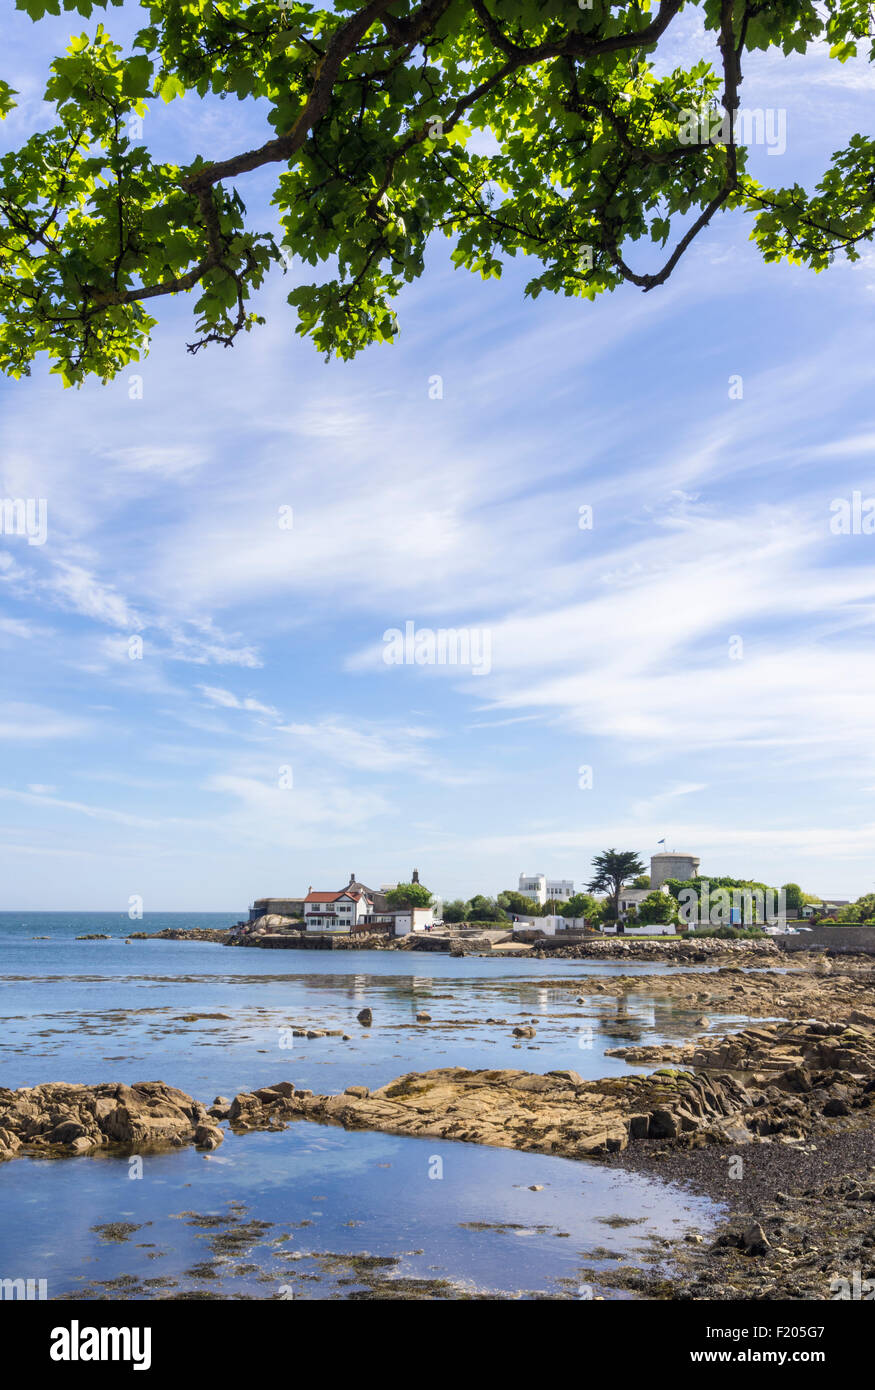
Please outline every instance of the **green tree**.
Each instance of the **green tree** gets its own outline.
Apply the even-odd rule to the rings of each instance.
[[[626,282],[648,291],[666,282],[696,238],[721,211],[742,210],[753,216],[751,235],[766,261],[788,260],[822,271],[839,253],[854,261],[875,232],[875,140],[855,133],[814,186],[767,187],[747,172],[747,132],[739,124],[739,92],[749,53],[828,54],[838,62],[873,49],[865,0],[781,0],[671,0],[578,4],[556,0],[340,0],[330,9],[300,0],[138,0],[144,19],[127,52],[99,22],[52,62],[44,96],[53,115],[0,163],[0,370],[18,377],[45,351],[65,383],[112,377],[146,350],[155,321],[150,311],[165,295],[195,292],[193,353],[210,343],[229,345],[262,320],[251,304],[271,268],[289,259],[324,270],[288,294],[298,327],[322,352],[346,357],[398,333],[393,305],[403,285],[422,274],[427,239],[437,231],[453,240],[453,262],[485,278],[500,276],[507,259],[523,255],[536,262],[525,293],[551,292],[591,299]],[[194,158],[146,148],[131,123],[180,98],[247,101],[266,118],[265,139],[236,151],[227,132]],[[273,168],[276,220],[258,230],[250,225],[241,191],[253,175]],[[35,22],[63,7],[86,18],[124,0],[16,0]],[[679,67],[677,23],[687,44],[693,8],[700,22],[699,53]],[[0,80],[0,116],[15,106],[15,89]]]
[[[636,875],[642,873],[645,867],[635,851],[618,852],[613,848],[596,855],[592,862],[593,876],[587,886],[590,892],[602,892],[607,894],[610,900],[610,915],[612,919],[619,919],[619,900],[623,885]]]
[[[417,883],[402,883],[387,892],[385,896],[390,907],[394,908],[417,907],[429,907],[432,902],[432,893],[422,885]]]
[[[778,902],[778,889],[758,881],[742,880],[728,876],[704,875],[689,880],[669,879],[665,883],[676,902],[684,895],[682,910],[686,922],[688,906],[692,901],[700,905],[695,909],[699,922],[704,911],[704,889],[707,884],[710,900],[710,911],[716,911],[720,890],[725,890],[729,895],[730,905],[739,907],[745,922],[751,917],[756,920],[759,914],[759,906],[755,894],[759,892],[763,895],[763,905],[768,912],[770,903],[776,907]],[[689,897],[690,890],[695,896],[694,900]]]
[[[465,902],[457,899],[448,902],[444,904],[442,915],[443,921],[447,923],[457,923],[466,920],[467,912],[467,906]]]
[[[590,894],[581,892],[572,896],[562,908],[562,915],[571,918],[585,918],[588,922],[598,918],[601,906],[600,902]]]
[[[785,894],[786,908],[794,913],[800,912],[805,900],[805,896],[800,886],[795,883],[782,884],[782,890]]]
[[[468,920],[475,921],[503,921],[507,920],[505,913],[494,899],[481,895],[476,895],[468,902]]]
[[[713,892],[720,888],[733,889],[745,889],[776,892],[777,890],[762,882],[749,880],[742,880],[728,876],[716,876],[710,875],[701,875],[689,880],[682,880],[674,878],[666,880],[666,885],[674,898],[678,899],[683,890],[691,888],[698,892],[702,889],[706,882],[709,886],[709,891]]]
[[[838,922],[857,922],[864,923],[875,916],[875,893],[871,892],[862,896],[853,903],[841,908],[838,913]]]
[[[540,915],[540,906],[537,901],[515,890],[505,890],[498,894],[497,903],[506,913],[529,916]]]
[[[641,924],[671,924],[677,921],[677,904],[671,895],[657,891],[653,891],[638,905],[637,919]]]
[[[650,876],[645,873],[634,878],[632,882],[632,887],[638,889],[650,887]]]

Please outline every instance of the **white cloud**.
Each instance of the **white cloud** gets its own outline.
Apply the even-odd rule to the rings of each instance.
[[[37,636],[50,635],[50,629],[37,626],[30,622],[22,619],[0,618],[0,635],[16,639],[29,640]]]
[[[301,785],[297,778],[293,787],[280,787],[277,782],[231,773],[218,773],[207,779],[206,788],[213,794],[224,794],[238,806],[218,817],[218,825],[235,840],[262,845],[266,843],[297,851],[305,845],[322,847],[326,843],[352,843],[364,828],[370,827],[372,821],[394,816],[395,812],[392,802],[382,795],[366,788],[351,789],[322,778],[308,785]]]
[[[121,471],[136,474],[153,475],[161,479],[185,479],[202,467],[207,455],[202,448],[184,445],[177,446],[144,444],[119,449],[109,456],[118,461]]]
[[[801,880],[800,856],[818,853],[869,876],[873,833],[866,816],[847,804],[856,782],[872,785],[875,582],[864,539],[827,536],[829,497],[862,485],[875,451],[859,274],[848,269],[815,278],[784,266],[761,266],[742,217],[732,214],[654,295],[623,291],[595,306],[521,297],[527,268],[510,264],[500,285],[453,274],[439,246],[424,280],[404,293],[401,345],[328,366],[292,337],[282,278],[263,295],[270,323],[228,353],[184,354],[191,303],[165,304],[140,403],[128,400],[125,382],[63,395],[38,374],[4,393],[3,473],[8,490],[50,498],[50,545],[0,554],[0,574],[27,603],[59,606],[103,627],[101,638],[59,618],[57,645],[16,661],[16,690],[51,682],[51,702],[0,707],[0,736],[26,747],[15,777],[33,819],[53,808],[97,842],[111,817],[130,830],[132,860],[168,877],[167,905],[191,898],[191,863],[213,865],[209,882],[241,888],[306,884],[322,854],[327,883],[337,880],[335,845],[353,845],[361,869],[392,854],[430,858],[432,881],[464,864],[470,889],[505,886],[529,862],[566,874],[607,842],[647,844],[667,834],[730,873],[771,855]],[[780,60],[748,66],[746,104],[768,105],[763,93],[792,95],[788,160],[761,160],[785,182],[821,156],[806,140],[814,107],[824,143],[849,115],[843,99],[823,117],[823,83],[857,81],[848,68]],[[430,626],[489,626],[493,673],[473,680],[463,669],[386,669],[379,635],[409,619]],[[96,726],[95,694],[113,701],[81,774],[138,788],[117,810],[54,797],[53,778],[72,786],[71,769],[36,765],[31,740],[72,739]],[[178,102],[156,118],[182,142],[247,139],[244,107],[180,112]],[[598,763],[591,802],[562,800],[563,783],[588,758]],[[699,50],[701,12],[686,10],[677,23],[679,60]],[[35,631],[29,614],[0,620],[4,646]],[[724,807],[727,774],[745,788],[744,807]],[[726,399],[728,372],[744,373],[744,402]],[[595,531],[577,530],[579,504],[595,506]],[[130,662],[126,638],[144,633],[145,660]],[[444,375],[444,400],[427,399],[430,374]],[[294,764],[294,788],[277,786],[277,767]],[[744,661],[729,660],[730,635],[744,637]],[[294,529],[278,526],[279,507],[294,507]],[[817,825],[804,788],[817,787]]]
[[[63,605],[84,616],[116,628],[137,631],[143,627],[142,620],[113,586],[102,582],[95,575],[79,565],[62,563],[48,582],[47,587]]]
[[[149,829],[160,831],[174,827],[195,826],[197,822],[170,815],[149,817],[109,807],[97,806],[73,800],[58,798],[48,794],[48,789],[24,792],[13,788],[0,787],[0,799],[31,806],[48,807],[92,820],[109,822],[136,829]]]
[[[0,740],[25,742],[60,739],[76,739],[90,733],[92,728],[89,722],[79,717],[59,712],[42,706],[21,701],[0,702]]]
[[[231,692],[221,688],[207,686],[202,684],[197,687],[209,703],[223,708],[233,709],[260,714],[274,718],[279,718],[278,712],[275,708],[263,704],[251,697],[240,698]]]
[[[279,732],[290,736],[293,742],[317,754],[320,759],[326,759],[359,771],[379,773],[406,772],[456,783],[462,779],[438,763],[426,745],[438,736],[433,729],[415,726],[391,726],[375,723],[354,723],[348,719],[328,716],[316,723],[294,723],[281,725]]]

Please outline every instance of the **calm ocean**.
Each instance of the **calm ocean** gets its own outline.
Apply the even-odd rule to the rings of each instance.
[[[455,1297],[468,1293],[577,1297],[606,1263],[629,1257],[650,1238],[708,1224],[718,1214],[713,1205],[642,1177],[546,1156],[357,1132],[299,1122],[279,1134],[231,1135],[209,1155],[190,1150],[143,1156],[139,1175],[124,1156],[12,1161],[0,1166],[0,1277],[46,1278],[50,1297],[344,1297],[397,1280],[420,1296]],[[126,914],[0,912],[0,1085],[12,1088],[59,1080],[81,1082],[163,1080],[204,1100],[285,1079],[323,1093],[357,1083],[378,1086],[407,1071],[452,1065],[575,1070],[585,1076],[628,1073],[626,1063],[603,1055],[607,1045],[680,1036],[684,1013],[645,995],[588,999],[584,1007],[562,982],[585,973],[636,973],[629,965],[445,957],[367,952],[287,952],[233,949],[207,942],[125,941],[131,931],[155,932],[167,927],[225,927],[240,919],[240,911],[224,914],[160,913],[132,923]],[[289,1040],[288,1028],[301,1024],[345,1030],[348,1036]],[[521,1044],[510,1031],[522,1019],[536,1021],[537,1039]],[[355,1016],[366,1003],[374,1012],[374,1027],[364,1033]],[[418,1026],[414,1015],[425,1008],[434,1022]],[[76,940],[87,933],[104,933],[109,940]]]

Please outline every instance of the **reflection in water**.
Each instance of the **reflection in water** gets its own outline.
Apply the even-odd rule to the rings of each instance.
[[[231,1136],[207,1157],[193,1150],[145,1156],[142,1181],[130,1181],[126,1161],[106,1155],[52,1162],[18,1159],[4,1165],[0,1192],[0,1269],[11,1266],[50,1278],[50,1296],[161,1297],[179,1293],[296,1298],[374,1294],[388,1281],[410,1296],[446,1297],[486,1290],[517,1296],[536,1290],[569,1297],[607,1261],[632,1258],[642,1242],[710,1221],[713,1208],[654,1182],[584,1163],[458,1144],[358,1133],[301,1123],[279,1134]],[[72,920],[49,941],[32,940],[42,929],[32,921],[11,932],[8,915],[0,914],[0,1085],[16,1087],[50,1081],[164,1080],[205,1100],[285,1079],[318,1092],[336,1092],[353,1083],[378,1086],[407,1071],[452,1066],[576,1071],[588,1078],[637,1070],[603,1053],[618,1042],[662,1042],[684,1037],[701,1007],[652,998],[645,987],[616,998],[596,990],[579,999],[580,977],[664,973],[650,964],[501,960],[374,953],[326,953],[235,950],[204,943],[124,942],[125,923],[113,919],[114,940],[74,941],[74,931],[110,929],[106,922]],[[534,1039],[516,1039],[511,1030],[524,1022],[536,1028]],[[335,1030],[336,1036],[293,1037],[294,1029]],[[364,1030],[355,1017],[366,1004],[373,1012],[373,1026]],[[709,1010],[714,1029],[742,1021]]]
[[[130,1181],[123,1157],[58,1161],[17,1160],[4,1168],[0,1265],[36,1271],[48,1280],[49,1298],[156,1298],[182,1295],[308,1299],[382,1293],[437,1298],[493,1293],[517,1298],[535,1292],[574,1298],[584,1283],[599,1289],[598,1273],[651,1248],[653,1241],[707,1228],[720,1214],[714,1205],[652,1180],[591,1164],[469,1145],[370,1134],[299,1122],[278,1134],[229,1135],[221,1150],[205,1159],[193,1150],[145,1156],[143,1180]]]

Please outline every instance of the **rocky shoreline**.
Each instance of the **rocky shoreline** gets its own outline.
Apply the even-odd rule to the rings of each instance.
[[[740,965],[773,965],[786,959],[773,940],[722,940],[713,938],[667,941],[621,938],[593,938],[580,942],[563,944],[555,938],[514,943],[510,929],[498,931],[485,923],[483,932],[463,935],[438,931],[394,938],[381,931],[348,934],[318,934],[283,925],[262,925],[268,919],[260,919],[246,935],[238,928],[166,928],[160,931],[128,933],[127,940],[208,941],[235,947],[252,948],[312,948],[324,942],[331,950],[440,951],[452,954],[503,958],[517,950],[521,957],[537,959],[638,960],[676,964],[692,964],[724,960]],[[91,936],[77,939],[97,939]]]
[[[720,966],[717,970],[656,975],[597,975],[553,978],[547,983],[555,1000],[566,993],[579,1005],[594,997],[616,998],[622,1011],[626,997],[645,993],[648,998],[668,1002],[696,1017],[689,1030],[696,1032],[708,1027],[707,1013],[735,1014],[749,1018],[818,1018],[831,1021],[841,1019],[875,1023],[875,969],[867,957],[859,963],[844,959],[839,967],[826,960],[813,969],[765,970],[749,971],[736,966]],[[670,1054],[653,1051],[655,1062]]]
[[[875,1276],[875,1028],[817,1021],[763,1026],[699,1047],[695,1071],[662,1068],[651,1075],[584,1081],[575,1072],[471,1071],[453,1067],[405,1075],[376,1090],[352,1085],[339,1095],[317,1095],[286,1080],[229,1098],[218,1096],[210,1108],[162,1082],[87,1086],[53,1083],[17,1091],[0,1090],[0,1156],[76,1156],[107,1149],[130,1153],[189,1145],[211,1151],[223,1141],[223,1123],[236,1133],[277,1129],[301,1119],[397,1134],[482,1144],[603,1162],[683,1183],[728,1205],[729,1215],[709,1242],[695,1236],[668,1249],[663,1243],[636,1266],[597,1271],[600,1284],[651,1298],[751,1299],[861,1297],[849,1292]]]
[[[692,1236],[671,1246],[652,1250],[643,1267],[598,1272],[601,1284],[642,1297],[713,1301],[732,1300],[822,1300],[871,1298],[875,1289],[875,1124],[846,1122],[815,1127],[805,1143],[752,1142],[749,1146],[710,1144],[690,1150],[649,1141],[602,1160],[607,1166],[622,1168],[676,1184],[725,1204],[725,1214],[717,1230],[708,1239]]]
[[[672,1246],[660,1242],[643,1264],[593,1272],[593,1281],[647,1298],[730,1300],[861,1298],[875,1288],[875,1029],[868,1025],[815,1022],[765,1025],[730,1038],[712,1040],[698,1052],[695,1072],[664,1069],[649,1076],[585,1082],[573,1073],[471,1072],[455,1069],[409,1075],[375,1091],[350,1086],[342,1096],[322,1097],[277,1086],[238,1096],[221,1114],[235,1130],[278,1126],[296,1115],[340,1124],[594,1159],[684,1185],[726,1204],[728,1214],[710,1240],[694,1235]],[[733,1070],[712,1070],[730,1061]]]
[[[166,928],[156,932],[132,932],[124,939],[210,942],[238,948],[424,952],[498,959],[513,957],[542,960],[637,961],[671,965],[724,964],[753,969],[768,968],[803,970],[840,958],[843,964],[874,965],[872,954],[833,951],[819,943],[789,954],[772,938],[754,939],[682,938],[664,941],[641,938],[594,938],[567,944],[556,938],[544,938],[533,942],[513,941],[511,932],[485,928],[482,933],[461,936],[439,931],[393,938],[382,932],[322,935],[285,926],[267,927],[257,924],[246,935],[238,928]],[[88,934],[76,940],[111,939],[103,934]]]
[[[226,945],[232,944],[233,933],[231,929],[206,928],[166,928],[156,932],[132,932],[127,935],[126,940],[162,940],[210,942]]]
[[[406,1074],[375,1090],[353,1085],[340,1094],[319,1095],[285,1080],[227,1100],[218,1096],[208,1111],[192,1097],[161,1082],[87,1086],[58,1082],[14,1091],[0,1088],[0,1154],[8,1157],[30,1148],[75,1154],[116,1143],[134,1149],[193,1142],[212,1148],[221,1138],[216,1121],[226,1121],[235,1130],[270,1128],[298,1117],[391,1133],[441,1138],[579,1158],[622,1152],[634,1141],[660,1139],[695,1148],[709,1142],[745,1145],[764,1138],[790,1144],[806,1140],[828,1120],[870,1121],[875,1099],[875,1028],[870,1024],[807,1021],[763,1025],[682,1047],[614,1049],[614,1055],[682,1063],[643,1075],[585,1080],[569,1069],[540,1074],[507,1069],[473,1070],[452,1067]]]
[[[534,943],[530,955],[539,959],[596,960],[642,960],[651,962],[688,965],[723,959],[738,965],[754,966],[783,964],[786,957],[773,938],[753,939],[688,938],[680,937],[674,940],[649,940],[645,938],[610,937],[588,939],[580,942],[563,944],[560,938],[552,938]]]
[[[743,970],[739,965],[682,974],[563,976],[545,982],[563,1019],[587,1018],[594,999],[616,1000],[617,1019],[623,1019],[626,996],[641,993],[674,1004],[698,1036],[678,1043],[614,1048],[607,1054],[652,1071],[585,1081],[573,1071],[470,1070],[454,1067],[405,1074],[376,1089],[351,1084],[342,1094],[318,1095],[287,1080],[205,1104],[162,1082],[91,1085],[52,1083],[14,1091],[0,1088],[0,1160],[18,1156],[71,1157],[106,1150],[127,1153],[192,1145],[208,1151],[222,1143],[226,1127],[236,1133],[277,1129],[301,1119],[360,1129],[518,1149],[627,1168],[687,1186],[726,1205],[726,1217],[714,1238],[690,1237],[669,1249],[663,1242],[641,1261],[598,1273],[598,1283],[644,1297],[708,1299],[814,1299],[865,1297],[869,1280],[875,1294],[875,972],[869,960],[823,961],[815,968]],[[750,1021],[736,1032],[710,1033],[707,1012],[737,1015]],[[442,1022],[420,1013],[418,1027]]]

